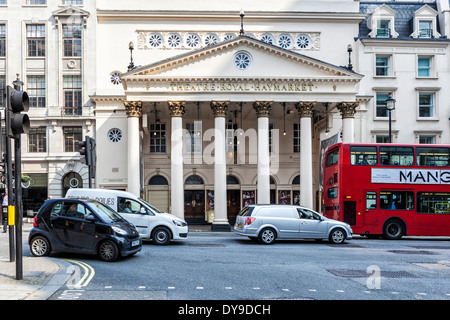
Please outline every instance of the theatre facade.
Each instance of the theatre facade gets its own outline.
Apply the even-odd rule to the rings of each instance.
[[[120,35],[122,47],[96,48],[101,51],[117,52],[113,63],[103,63],[104,68],[110,68],[111,84],[90,97],[96,104],[96,130],[98,164],[96,182],[97,187],[121,189],[138,194],[161,209],[196,223],[212,223],[213,229],[227,229],[243,206],[253,203],[298,203],[320,210],[321,196],[320,165],[323,145],[339,140],[354,141],[356,109],[367,100],[357,96],[358,86],[363,76],[351,70],[346,39],[334,41],[341,52],[322,53],[321,41],[333,38],[331,24],[323,23],[325,19],[338,19],[350,29],[357,26],[360,16],[333,13],[308,18],[317,20],[304,32],[300,16],[291,23],[285,13],[272,20],[268,14],[257,14],[253,24],[247,25],[240,12],[204,13],[201,30],[189,30],[193,25],[183,25],[181,17],[173,17],[177,22],[173,31],[154,30],[151,20],[157,20],[156,13],[98,11],[98,32],[102,35],[102,27],[113,35]],[[275,33],[297,43],[284,48],[268,38]],[[220,18],[229,32],[212,30]],[[258,31],[261,22],[268,22],[273,33]],[[344,67],[323,59],[328,53],[332,62],[341,61]],[[191,20],[193,14],[177,12]]]

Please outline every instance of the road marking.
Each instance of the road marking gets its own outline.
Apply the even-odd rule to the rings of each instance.
[[[282,289],[280,290],[288,292],[290,290],[288,289]]]
[[[232,287],[225,287],[226,290],[232,290]]]
[[[198,290],[203,290],[204,288],[205,287],[201,287],[199,286],[195,288]]]
[[[84,275],[81,278],[77,283],[73,285],[73,287],[78,288],[84,287],[88,285],[94,276],[95,275],[95,271],[93,267],[92,267],[86,263],[79,261],[68,259],[61,259],[80,266],[84,271]],[[70,278],[68,281],[71,280]]]
[[[317,292],[317,290],[315,289],[309,289],[310,292]]]
[[[111,286],[106,286],[103,288],[107,289],[111,289],[113,287]]]
[[[346,291],[342,290],[335,290],[340,293],[344,293]]]
[[[171,290],[175,289],[175,287],[168,287],[169,290]]]
[[[146,289],[146,286],[139,286],[138,289]]]
[[[253,290],[260,290],[260,288],[258,287],[254,287]]]

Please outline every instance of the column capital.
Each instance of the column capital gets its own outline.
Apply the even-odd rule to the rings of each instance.
[[[141,116],[142,110],[142,101],[129,101],[125,100],[124,103],[126,110],[127,117],[135,117],[139,118]]]
[[[271,108],[273,101],[255,101],[253,104],[253,106],[257,114],[257,117],[268,117],[270,116]]]
[[[300,101],[296,103],[296,108],[301,118],[305,117],[310,118],[312,118],[312,111],[315,106],[316,106],[316,102],[314,101]]]
[[[184,115],[185,111],[186,102],[184,101],[168,101],[168,106],[171,118],[172,117],[181,117]]]
[[[342,118],[343,119],[350,118],[354,118],[354,114],[356,113],[356,109],[359,105],[359,102],[342,102],[337,105],[338,110],[341,112]]]
[[[219,101],[213,100],[210,105],[214,115],[214,117],[225,117],[227,116],[228,108],[230,104],[230,101]]]

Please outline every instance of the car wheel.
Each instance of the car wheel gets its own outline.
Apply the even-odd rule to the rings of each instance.
[[[276,238],[276,232],[271,228],[264,228],[259,234],[258,238],[259,242],[263,243],[264,244],[273,244]]]
[[[386,222],[383,229],[383,236],[385,239],[392,240],[397,240],[403,237],[404,231],[403,223],[398,220],[391,220],[387,222]]]
[[[116,261],[119,256],[119,250],[117,244],[112,241],[108,240],[102,242],[99,246],[98,251],[98,255],[101,260],[109,262]]]
[[[39,257],[47,256],[50,254],[51,250],[50,244],[48,240],[44,237],[40,236],[36,236],[31,240],[30,247],[31,252],[34,256]]]
[[[334,244],[343,244],[346,238],[346,233],[343,229],[339,228],[337,228],[331,231],[329,238],[329,241]]]
[[[171,235],[169,230],[163,227],[159,227],[153,231],[152,240],[153,238],[153,243],[159,245],[165,245],[169,243],[171,239]]]

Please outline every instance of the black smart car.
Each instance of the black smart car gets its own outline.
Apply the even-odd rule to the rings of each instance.
[[[30,232],[28,240],[31,252],[35,256],[46,256],[54,252],[72,252],[94,254],[98,254],[99,258],[105,261],[114,261],[120,256],[132,255],[141,250],[142,242],[135,227],[109,207],[95,200],[59,199],[46,200],[34,219],[34,227]]]

